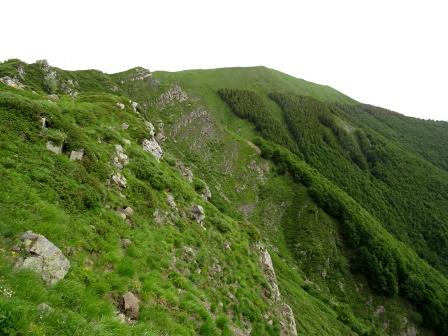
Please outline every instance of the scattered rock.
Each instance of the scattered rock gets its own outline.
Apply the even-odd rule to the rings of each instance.
[[[155,129],[152,123],[148,121],[145,121],[145,125],[147,128],[149,132],[149,135],[151,138],[154,137],[155,133]]]
[[[124,151],[123,147],[119,144],[116,144],[115,147],[115,155],[112,162],[115,167],[119,169],[121,169],[129,163],[129,160],[127,155]]]
[[[53,142],[50,139],[46,144],[46,148],[50,151],[56,154],[61,154],[62,152],[62,143],[61,145],[57,145]]]
[[[82,160],[83,158],[84,153],[84,149],[80,149],[79,151],[71,151],[70,155],[70,159],[71,161]]]
[[[131,245],[132,245],[132,241],[130,239],[124,238],[125,239],[121,239],[121,246],[126,249],[127,248]]]
[[[125,107],[125,105],[123,103],[117,102],[116,105],[118,108],[123,110]]]
[[[113,182],[119,186],[119,187],[126,188],[127,182],[126,178],[124,176],[117,172],[118,173],[113,174],[111,178]]]
[[[23,249],[28,255],[16,263],[16,267],[20,269],[30,269],[39,273],[45,282],[50,285],[54,285],[65,277],[70,267],[70,262],[63,254],[59,248],[57,247],[45,237],[39,234],[34,233],[31,231],[26,231],[21,237]]]
[[[167,196],[167,202],[170,207],[174,209],[176,209],[177,208],[173,195],[169,194]]]
[[[277,283],[275,272],[272,261],[271,257],[265,246],[261,243],[258,243],[257,246],[259,250],[260,254],[260,260],[265,277],[271,289],[270,296],[274,301],[280,301],[280,292]]]
[[[161,95],[158,99],[156,103],[158,108],[162,109],[169,105],[171,105],[175,103],[176,102],[183,102],[187,100],[188,100],[188,96],[186,92],[182,90],[180,86],[176,84],[169,89]]]
[[[11,87],[18,89],[23,89],[24,87],[24,85],[15,77],[14,77],[5,76],[0,78],[0,82]]]
[[[200,205],[193,205],[191,209],[191,213],[194,220],[199,223],[202,223],[205,218],[205,213],[203,207]]]
[[[293,312],[291,308],[288,304],[284,303],[283,302],[280,306],[280,313],[282,318],[281,318],[280,322],[281,330],[280,335],[283,336],[297,336],[297,332],[295,320]]]
[[[155,139],[156,138],[151,138],[150,140],[146,139],[144,139],[142,145],[144,150],[152,154],[156,159],[158,161],[162,158],[163,154],[163,150]]]
[[[139,311],[139,299],[131,292],[127,292],[121,297],[120,310],[121,312],[129,318],[133,320],[137,320],[138,319]]]
[[[60,101],[59,100],[59,96],[56,94],[49,94],[48,97],[48,99],[54,102]]]
[[[138,107],[139,104],[136,102],[131,102],[131,106],[134,112],[139,112],[137,111]]]
[[[193,173],[191,169],[183,164],[184,163],[180,161],[176,161],[176,166],[182,176],[186,178],[190,183],[193,182]]]
[[[42,313],[45,314],[51,313],[54,310],[46,303],[42,303],[37,306],[37,310]]]
[[[121,129],[125,130],[129,128],[129,124],[125,123],[122,123],[121,125]]]
[[[202,192],[201,197],[206,201],[208,201],[212,196],[211,192],[208,186],[209,185],[206,185]]]

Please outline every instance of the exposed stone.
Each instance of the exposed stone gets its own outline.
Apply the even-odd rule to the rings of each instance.
[[[152,123],[148,121],[145,121],[145,125],[147,128],[149,132],[149,136],[152,137],[154,137],[155,133],[155,129]]]
[[[131,102],[131,106],[134,112],[137,112],[138,106],[139,104],[136,102]]]
[[[123,110],[125,107],[125,105],[123,103],[117,102],[116,105],[118,108]]]
[[[112,162],[115,167],[119,169],[121,169],[129,163],[129,160],[127,155],[124,151],[123,147],[119,144],[116,144],[115,147],[115,155]]]
[[[138,319],[139,311],[139,299],[131,292],[126,292],[121,298],[120,311],[124,314],[129,318],[133,320],[137,320]]]
[[[164,124],[163,122],[159,120],[157,123],[157,132],[155,136],[156,140],[160,143],[164,142],[166,139],[164,132]]]
[[[79,151],[71,151],[70,155],[70,159],[71,161],[82,160],[83,158],[84,153],[84,149],[80,149]]]
[[[280,333],[281,336],[297,336],[297,330],[294,316],[293,312],[291,308],[288,304],[284,303],[283,302],[280,306],[280,312],[282,319],[281,317],[280,324],[281,328]]]
[[[202,223],[205,218],[205,213],[203,207],[200,205],[193,205],[191,208],[191,213],[194,220],[199,223]]]
[[[158,161],[162,158],[163,154],[163,150],[162,149],[158,143],[154,138],[149,139],[151,140],[145,139],[144,138],[142,145],[144,150],[152,154],[156,159]]]
[[[126,145],[130,145],[131,143],[132,142],[128,139],[123,139],[124,144]]]
[[[181,175],[187,179],[190,183],[193,182],[193,173],[191,169],[183,164],[181,161],[177,161],[176,163],[176,167],[177,167]]]
[[[14,77],[5,76],[0,78],[0,82],[11,87],[18,89],[23,89],[24,85],[15,77]]]
[[[117,172],[118,173],[113,174],[111,178],[113,182],[119,186],[119,187],[126,188],[127,182],[126,178],[124,176]]]
[[[29,255],[16,262],[16,267],[22,269],[29,269],[37,272],[47,284],[54,285],[65,277],[70,267],[70,262],[63,254],[59,248],[57,247],[45,237],[39,234],[34,233],[31,231],[26,231],[21,237],[24,251]]]
[[[211,192],[207,184],[204,189],[202,191],[201,197],[206,201],[208,201],[212,196]]]
[[[52,312],[53,310],[53,308],[46,303],[42,303],[40,304],[36,307],[38,311],[44,314],[47,314]]]
[[[122,123],[121,125],[121,129],[125,130],[129,128],[129,124],[125,123]]]
[[[47,129],[46,124],[46,119],[47,118],[43,117],[41,119],[41,126],[42,130],[46,130]]]
[[[20,64],[17,69],[17,71],[19,78],[23,80],[26,74],[25,70],[22,64]]]
[[[61,154],[62,152],[62,144],[60,145],[55,144],[55,143],[50,140],[46,142],[46,148],[50,151],[56,154]]]
[[[157,101],[157,106],[162,109],[169,105],[171,105],[176,102],[183,102],[187,100],[188,100],[188,96],[186,92],[182,90],[180,86],[176,84],[177,85],[174,85],[160,96]]]
[[[121,239],[121,246],[124,248],[128,248],[131,244],[132,246],[132,241],[130,239],[124,238],[125,239]]]
[[[271,299],[275,301],[280,301],[280,292],[277,283],[277,281],[271,257],[265,246],[261,242],[256,245],[260,252],[260,260],[265,277],[271,289],[270,294]]]
[[[48,95],[48,99],[49,99],[54,102],[60,101],[59,100],[59,96],[56,94],[50,94]]]
[[[224,242],[223,247],[225,248],[223,249],[230,250],[231,248],[231,247],[229,243],[228,242]]]
[[[177,208],[173,195],[169,194],[167,196],[167,202],[170,207],[174,209],[176,209]]]

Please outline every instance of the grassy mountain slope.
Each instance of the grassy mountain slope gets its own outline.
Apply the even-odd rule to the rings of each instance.
[[[437,235],[443,238],[447,221],[442,213],[447,203],[443,147],[437,146],[429,153],[431,127],[414,120],[401,120],[410,131],[404,131],[393,114],[378,115],[335,90],[300,80],[264,67],[150,73],[141,67],[111,76],[94,70],[69,72],[40,63],[29,65],[14,59],[0,65],[0,76],[16,77],[25,87],[16,90],[0,83],[1,145],[1,211],[0,329],[4,334],[67,335],[249,335],[284,335],[279,305],[269,294],[270,287],[260,263],[257,245],[263,241],[271,254],[282,301],[293,309],[298,335],[335,335],[432,334],[437,330],[443,334],[448,290],[445,272],[445,254],[436,254],[432,246]],[[17,257],[14,247],[21,233],[30,229],[46,236],[62,249],[73,265],[65,278],[54,287],[48,287],[32,272],[12,270]],[[123,324],[116,320],[117,297],[130,290],[140,298],[140,316],[136,324]],[[127,178],[127,188],[120,188],[109,181],[116,169],[112,163],[117,144],[122,145],[130,161],[120,172]],[[155,124],[156,137],[165,152],[160,162],[142,149],[142,140],[149,137],[145,121]],[[416,187],[426,202],[407,209],[398,197],[414,193]],[[190,218],[191,204],[203,205],[206,216],[203,227]],[[53,154],[44,147],[48,140],[62,145],[63,154]],[[127,205],[135,210],[127,223],[116,212]],[[67,154],[83,148],[85,157],[80,161],[70,161]],[[429,223],[418,223],[422,217],[432,221],[433,233],[421,238]],[[218,91],[222,89],[236,90],[234,103]],[[44,314],[36,307],[44,301],[52,307],[51,314]],[[194,174],[191,183],[181,175],[188,166]],[[176,210],[167,205],[168,194],[175,198]],[[206,187],[212,191],[207,201],[202,196]],[[378,264],[368,269],[360,267],[374,261]],[[123,247],[123,239],[131,239],[131,246]],[[138,102],[137,112],[132,110],[131,101]],[[402,176],[403,180],[393,185],[390,181]],[[48,121],[44,130],[41,125],[42,116]],[[415,141],[416,133],[426,141]],[[364,133],[369,147],[363,146]]]

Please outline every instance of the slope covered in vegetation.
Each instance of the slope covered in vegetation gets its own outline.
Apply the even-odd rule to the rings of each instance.
[[[417,120],[358,103],[331,88],[303,81],[263,67],[151,73],[140,67],[112,75],[93,70],[69,72],[52,67],[43,61],[32,64],[11,60],[0,64],[1,173],[0,208],[0,335],[334,335],[445,334],[448,308],[447,254],[447,201],[445,137],[447,124]],[[47,285],[38,272],[20,266],[20,260],[36,257],[20,242],[29,230],[46,237],[66,256],[71,268],[55,285]],[[434,133],[442,138],[440,144],[432,140]]]

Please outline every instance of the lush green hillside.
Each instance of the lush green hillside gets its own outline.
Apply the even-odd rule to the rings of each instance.
[[[295,335],[431,335],[448,333],[448,217],[447,155],[444,145],[447,140],[447,124],[413,119],[359,103],[330,88],[301,80],[264,67],[150,73],[142,67],[111,75],[92,70],[70,72],[51,67],[46,63],[26,64],[16,59],[0,64],[0,106],[0,172],[2,179],[0,194],[0,335]],[[17,265],[19,260],[36,257],[19,239],[28,229],[42,235],[57,246],[71,264],[67,274],[53,286],[47,285],[37,273]],[[139,300],[137,313],[125,308],[124,293],[131,293]]]

